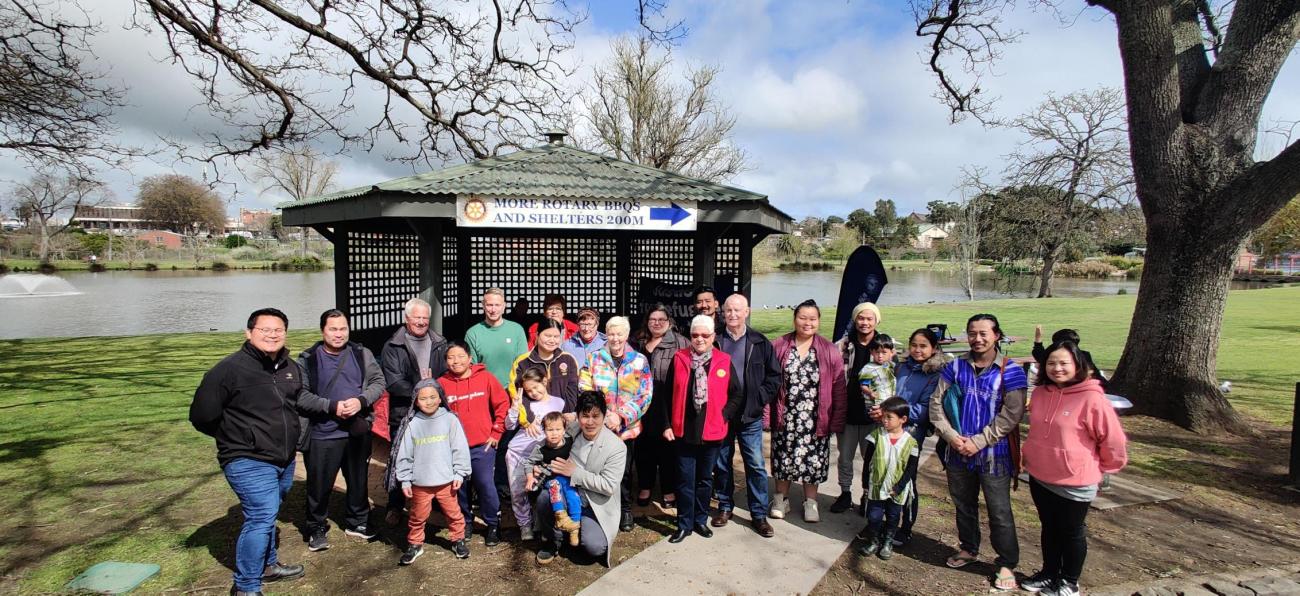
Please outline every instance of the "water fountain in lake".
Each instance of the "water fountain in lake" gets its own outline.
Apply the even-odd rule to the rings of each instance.
[[[51,275],[29,274],[10,274],[0,276],[0,298],[21,297],[32,297],[65,296],[81,294],[78,290],[67,281],[59,277]]]

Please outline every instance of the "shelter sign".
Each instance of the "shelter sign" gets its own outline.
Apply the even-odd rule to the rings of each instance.
[[[633,199],[589,199],[522,197],[500,197],[477,195],[458,195],[456,203],[457,227],[516,227],[555,229],[673,231],[695,231],[697,226],[698,206],[696,201],[680,201]]]

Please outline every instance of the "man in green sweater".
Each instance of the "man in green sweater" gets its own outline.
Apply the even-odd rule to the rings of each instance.
[[[483,297],[484,321],[474,325],[466,332],[465,340],[470,349],[471,362],[484,364],[487,370],[496,377],[504,388],[509,381],[510,369],[518,356],[528,351],[526,338],[523,328],[518,324],[503,318],[505,306],[504,291],[498,288],[488,288]]]
[[[514,361],[522,354],[528,351],[527,341],[524,329],[517,323],[504,319],[505,298],[503,289],[494,287],[487,289],[483,296],[484,321],[474,325],[466,332],[465,339],[473,363],[481,363],[507,390]],[[505,456],[508,449],[497,449],[495,466],[494,481],[501,504],[510,502],[510,491]],[[507,430],[501,437],[500,445],[508,445],[516,431]]]

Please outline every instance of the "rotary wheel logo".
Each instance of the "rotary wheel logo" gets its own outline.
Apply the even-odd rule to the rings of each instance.
[[[487,215],[488,210],[486,204],[480,199],[474,198],[466,202],[464,209],[464,216],[469,220],[476,223],[482,221]]]

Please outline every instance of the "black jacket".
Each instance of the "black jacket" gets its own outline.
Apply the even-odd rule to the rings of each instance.
[[[361,366],[364,382],[358,393],[363,403],[363,410],[368,420],[373,420],[374,414],[372,407],[381,397],[386,387],[386,382],[382,368],[369,350],[357,342],[348,342],[347,348],[351,350],[354,360]],[[319,341],[316,344],[300,353],[297,362],[304,370],[304,380],[306,389],[313,392],[313,388],[322,389],[329,379],[319,378],[318,367],[316,358],[317,350],[323,346],[323,342]]]
[[[678,350],[689,347],[689,341],[680,333],[669,330],[653,351],[644,350],[644,341],[635,348],[648,358],[653,378],[652,398],[642,419],[643,433],[652,433],[659,436],[668,425],[668,413],[672,400],[673,386],[672,382],[673,366],[673,358]]]
[[[233,459],[242,457],[267,462],[277,466],[286,466],[294,459],[300,428],[299,413],[325,413],[329,408],[329,401],[304,389],[302,369],[289,356],[285,348],[272,359],[246,341],[240,350],[222,360],[205,374],[196,391],[190,410],[190,421],[196,429],[216,439],[219,461],[223,466]]]
[[[745,371],[738,370],[739,363],[734,364],[738,372],[744,375],[744,396],[745,404],[740,417],[741,424],[748,424],[763,418],[764,409],[776,399],[783,376],[783,371],[777,361],[773,344],[762,334],[747,326],[746,334],[747,352]],[[729,333],[724,326],[718,333],[718,343],[720,347],[722,335]]]
[[[410,408],[412,401],[412,389],[420,379],[420,367],[406,345],[407,332],[405,326],[400,326],[385,344],[381,353],[381,363],[389,395],[390,425],[397,424]],[[446,372],[446,352],[449,344],[442,336],[430,329],[427,334],[431,341],[430,358],[428,365],[432,372],[432,378],[437,379]]]

